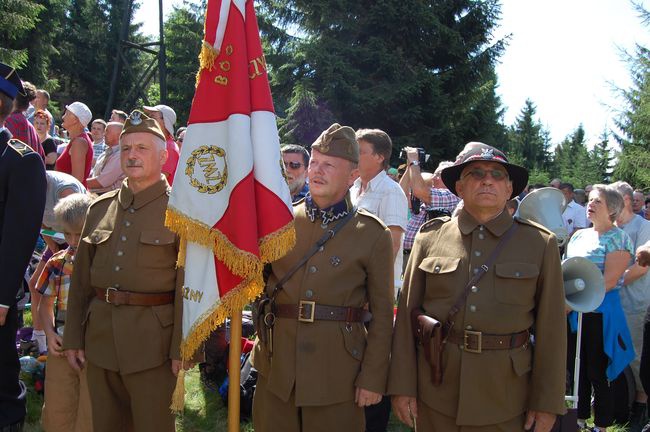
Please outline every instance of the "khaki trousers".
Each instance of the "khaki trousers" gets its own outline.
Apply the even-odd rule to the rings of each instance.
[[[253,422],[255,432],[333,432],[337,431],[354,432],[363,432],[365,428],[365,421],[364,410],[356,405],[353,400],[333,405],[296,407],[294,391],[287,402],[282,401],[273,393],[267,389],[267,380],[259,373],[253,403]]]
[[[89,362],[87,364],[87,375],[92,405],[97,408],[93,410],[93,420],[94,432],[175,432],[175,417],[170,410],[171,399],[176,382],[176,378],[171,371],[171,360],[160,366],[131,374],[123,374],[101,368]]]
[[[493,425],[475,426],[460,426],[456,424],[456,419],[452,417],[448,417],[422,403],[418,402],[418,412],[416,432],[524,432],[525,414],[502,423]]]
[[[42,409],[41,424],[45,432],[92,432],[92,414],[85,369],[78,373],[70,367],[66,357],[60,357],[49,354],[46,365],[46,370],[44,404]]]

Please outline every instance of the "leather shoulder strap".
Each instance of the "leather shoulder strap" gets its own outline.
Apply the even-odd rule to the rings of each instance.
[[[297,270],[301,267],[323,246],[331,239],[353,218],[357,211],[357,207],[353,207],[350,212],[346,215],[331,229],[325,232],[324,234],[302,258],[277,282],[274,287],[271,297],[275,298],[278,292],[283,289],[283,285],[293,276]]]
[[[455,317],[466,302],[472,287],[476,285],[485,273],[487,273],[492,265],[507,243],[513,235],[519,225],[513,220],[513,223],[500,240],[484,264],[480,267],[478,272],[472,277],[455,303],[449,311],[444,327],[447,335],[453,326],[455,321]]]

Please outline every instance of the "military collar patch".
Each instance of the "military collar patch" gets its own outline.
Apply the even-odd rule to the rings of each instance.
[[[345,199],[331,206],[321,210],[314,202],[310,194],[305,197],[305,203],[306,213],[312,223],[321,218],[322,223],[325,225],[342,218],[348,214],[350,210],[347,200]]]

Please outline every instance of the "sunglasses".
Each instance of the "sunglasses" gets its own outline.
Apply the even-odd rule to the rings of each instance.
[[[508,174],[503,171],[495,169],[490,170],[486,170],[479,168],[475,168],[466,173],[463,178],[470,176],[476,180],[481,180],[485,179],[488,174],[489,173],[492,178],[497,181],[501,181],[508,178]]]
[[[303,163],[295,162],[289,162],[288,161],[287,166],[292,169],[298,169],[305,165]]]

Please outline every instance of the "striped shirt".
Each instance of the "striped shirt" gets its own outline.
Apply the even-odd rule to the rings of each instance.
[[[444,209],[452,213],[460,201],[460,198],[447,189],[431,188],[431,204],[427,206],[426,204],[422,203],[418,214],[412,216],[408,223],[405,233],[403,247],[407,250],[411,249],[416,235],[422,225],[426,220],[427,210]]]
[[[70,283],[74,262],[74,251],[70,247],[55,253],[47,262],[37,282],[37,289],[42,295],[53,296],[57,297],[57,311],[66,311],[67,305]]]

